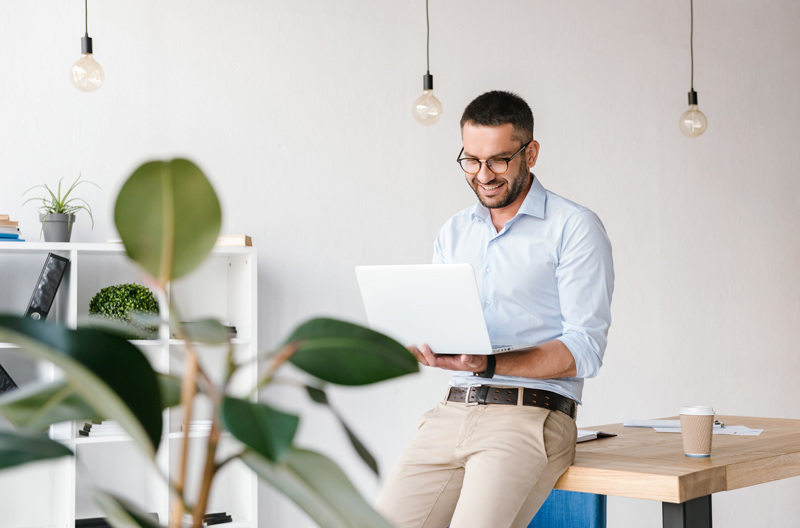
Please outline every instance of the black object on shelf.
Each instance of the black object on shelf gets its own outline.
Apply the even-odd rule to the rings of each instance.
[[[210,513],[203,516],[203,523],[207,526],[228,523],[232,523],[232,516],[227,514],[226,512],[220,512],[216,513]]]
[[[17,385],[8,373],[3,367],[0,363],[0,395],[11,390],[17,389],[19,387]]]
[[[45,320],[49,312],[66,268],[69,263],[69,259],[49,252],[41,273],[28,305],[25,315],[26,318],[30,317],[35,320]]]
[[[113,528],[111,524],[110,524],[105,517],[98,517],[94,518],[89,518],[75,519],[75,528]],[[155,513],[146,514],[158,523],[158,515]]]

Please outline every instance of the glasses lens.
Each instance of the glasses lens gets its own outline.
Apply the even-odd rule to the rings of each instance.
[[[508,164],[506,160],[502,159],[490,159],[486,161],[488,169],[496,174],[503,174],[508,169]]]
[[[470,158],[464,158],[459,160],[460,165],[464,171],[470,174],[475,174],[479,172],[481,164],[478,160]]]

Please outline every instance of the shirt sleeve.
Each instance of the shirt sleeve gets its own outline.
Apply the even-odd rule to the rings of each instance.
[[[435,241],[433,249],[433,253],[432,264],[444,264],[444,228],[442,228],[439,233]]]
[[[577,378],[595,377],[601,367],[607,342],[607,336],[611,321],[610,307],[614,284],[614,273],[610,240],[600,219],[591,210],[583,210],[572,215],[565,224],[560,247],[559,261],[556,273],[562,315],[563,333],[558,339],[564,343],[573,355],[577,370]]]

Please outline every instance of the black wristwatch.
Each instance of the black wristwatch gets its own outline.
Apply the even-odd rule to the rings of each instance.
[[[493,378],[495,372],[496,364],[496,355],[487,355],[487,364],[486,369],[482,372],[473,372],[473,376],[477,377],[488,378]]]

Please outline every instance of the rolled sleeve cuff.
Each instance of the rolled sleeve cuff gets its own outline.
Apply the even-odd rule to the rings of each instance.
[[[603,354],[600,345],[593,339],[587,335],[576,332],[568,332],[558,338],[568,349],[571,353],[574,359],[578,378],[589,378],[597,376],[602,365]]]

